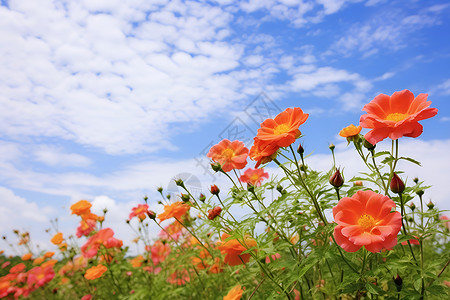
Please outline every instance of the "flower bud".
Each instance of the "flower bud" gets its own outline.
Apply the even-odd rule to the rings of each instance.
[[[251,184],[247,184],[247,190],[252,193],[254,193],[255,187]]]
[[[199,200],[202,202],[205,202],[206,198],[206,197],[202,192],[199,196]]]
[[[393,173],[393,176],[390,183],[390,188],[393,193],[395,193],[399,194],[403,192],[405,188],[405,186],[403,182],[399,176],[395,173]]]
[[[157,219],[156,218],[156,213],[154,212],[155,211],[149,210],[147,212],[148,217],[153,220]]]
[[[419,190],[415,193],[420,197],[422,197],[424,193],[424,191],[423,190]]]
[[[211,167],[215,172],[222,171],[222,167],[221,167],[220,163],[216,162],[214,163],[213,164],[212,162]]]
[[[435,204],[434,206],[434,203],[430,200],[428,204],[427,205],[427,206],[430,210],[434,208]]]
[[[363,182],[361,181],[356,181],[352,184],[355,186],[363,186]]]
[[[301,164],[299,166],[301,171],[306,172],[307,168],[307,165]]]
[[[210,190],[211,194],[216,195],[218,195],[220,191],[220,189],[216,186],[218,185],[213,184],[215,185],[211,185]]]
[[[184,187],[184,183],[182,179],[178,179],[174,180],[177,186]]]
[[[188,202],[190,200],[190,196],[187,194],[183,194],[182,192],[181,197],[182,201],[184,202]]]
[[[412,201],[409,206],[412,211],[414,211],[416,207],[414,203]]]
[[[161,193],[163,192],[163,188],[162,187],[158,187],[157,190],[160,194]]]
[[[148,196],[146,195],[145,194],[143,198],[146,203],[147,203],[148,199]]]
[[[393,279],[398,292],[400,292],[402,288],[403,281],[401,277],[400,277],[398,273],[396,278],[395,276]]]
[[[342,186],[344,182],[344,180],[339,170],[340,169],[336,169],[335,173],[330,177],[329,182],[330,184],[336,188],[338,188]]]
[[[212,209],[208,211],[208,219],[211,220],[215,219],[218,215],[219,216],[222,210],[222,208],[218,206],[217,206]]]
[[[166,197],[169,201],[171,198],[171,194],[167,194]]]
[[[335,147],[335,145],[331,143],[330,145],[329,143],[329,149],[332,151],[334,151]]]
[[[417,184],[419,181],[419,180],[416,176],[413,180],[413,182]]]
[[[374,150],[376,146],[376,145],[371,144],[371,143],[366,140],[364,140],[364,147],[369,150]]]
[[[282,193],[283,192],[283,188],[279,183],[276,188],[279,193]]]
[[[301,155],[303,155],[304,151],[304,149],[300,143],[297,149],[297,152]]]

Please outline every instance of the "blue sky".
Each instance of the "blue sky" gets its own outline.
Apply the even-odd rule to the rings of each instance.
[[[269,106],[273,115],[288,107],[300,107],[311,116],[301,128],[306,151],[313,154],[309,163],[325,170],[329,167],[329,143],[336,143],[339,163],[351,174],[358,170],[353,154],[338,135],[339,130],[351,123],[358,124],[362,106],[380,93],[390,94],[407,88],[415,94],[426,93],[439,112],[435,118],[423,121],[424,132],[417,140],[405,139],[401,148],[424,164],[421,169],[410,168],[409,178],[418,176],[434,186],[428,197],[444,208],[450,209],[445,190],[450,164],[450,74],[448,70],[450,63],[450,4],[446,1],[321,0],[313,1],[274,0],[242,1],[93,0],[79,1],[50,1],[2,0],[0,8],[0,157],[0,234],[9,234],[12,228],[31,230],[44,245],[48,237],[41,234],[55,216],[59,216],[62,229],[73,232],[77,220],[68,213],[69,204],[81,199],[93,200],[95,209],[110,208],[110,222],[126,242],[128,231],[120,229],[132,206],[138,203],[145,193],[154,204],[156,200],[155,186],[168,186],[171,178],[182,172],[196,174],[205,190],[213,180],[201,167],[207,162],[202,155],[211,143],[218,143],[222,137],[231,138],[235,128],[246,141],[251,139],[266,111],[261,107]]]

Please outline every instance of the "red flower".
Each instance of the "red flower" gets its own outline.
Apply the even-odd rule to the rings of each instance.
[[[122,241],[117,239],[113,237],[114,231],[110,228],[104,228],[89,238],[87,242],[81,247],[81,252],[83,256],[87,258],[91,258],[97,255],[98,251],[102,245],[107,248],[111,248],[115,247],[119,248],[123,245]]]
[[[362,110],[368,113],[360,117],[360,125],[364,128],[373,129],[364,136],[367,141],[374,145],[388,137],[394,140],[398,139],[404,136],[409,137],[417,137],[421,135],[423,128],[418,121],[430,118],[437,114],[438,109],[429,107],[432,101],[427,101],[428,94],[419,94],[415,99],[413,94],[407,89],[402,91],[393,93],[392,96],[381,94],[376,97],[369,103],[364,106]]]
[[[243,169],[247,163],[247,158],[249,150],[245,146],[243,142],[236,140],[232,142],[227,139],[225,139],[220,142],[212,147],[206,156],[210,158],[215,162],[220,163],[223,171],[228,172],[234,169]]]
[[[129,220],[136,216],[142,221],[146,218],[146,214],[149,212],[149,208],[148,204],[140,204],[136,207],[132,208],[132,211],[129,216]]]
[[[249,184],[255,186],[260,186],[264,178],[269,178],[269,174],[265,172],[264,173],[264,169],[256,169],[248,168],[244,173],[239,179],[241,182]]]
[[[255,168],[257,168],[262,164],[268,163],[269,162],[276,157],[276,154],[279,148],[276,144],[267,144],[263,142],[256,137],[255,136],[253,146],[251,147],[249,155],[251,159],[257,162],[255,166]]]
[[[338,225],[334,228],[334,236],[338,245],[340,245],[345,251],[354,252],[358,250],[363,246],[368,250],[372,252],[377,252],[383,249],[392,249],[397,243],[397,235],[401,228],[401,214],[398,212],[391,212],[392,208],[395,208],[395,203],[386,196],[369,191],[359,191],[350,198],[348,197],[342,198],[333,209],[333,214],[335,221]]]

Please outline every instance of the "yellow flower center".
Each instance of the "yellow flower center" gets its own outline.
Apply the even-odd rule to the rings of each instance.
[[[376,224],[376,221],[372,216],[365,214],[363,215],[362,215],[358,221],[358,225],[359,225],[365,230],[369,230],[373,228]]]
[[[405,119],[410,115],[408,114],[396,113],[392,113],[386,116],[386,120],[390,120],[391,121],[397,122],[401,121]]]
[[[274,130],[274,134],[276,135],[280,135],[285,133],[289,131],[290,128],[289,125],[285,124],[281,124],[277,126]]]
[[[235,154],[233,150],[229,148],[225,149],[222,152],[222,156],[228,159],[230,159],[235,156],[233,155]]]

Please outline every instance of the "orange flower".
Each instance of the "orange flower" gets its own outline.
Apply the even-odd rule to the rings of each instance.
[[[72,214],[75,214],[80,216],[82,215],[90,212],[90,207],[91,209],[92,205],[89,201],[85,200],[80,200],[71,206],[70,209],[72,210]]]
[[[333,209],[333,214],[335,221],[338,225],[334,228],[334,236],[338,245],[348,252],[354,252],[358,250],[363,246],[368,250],[372,252],[378,252],[383,249],[392,249],[397,243],[397,235],[401,228],[402,222],[402,218],[400,212],[390,212],[395,207],[395,203],[386,196],[368,190],[366,191],[359,191],[350,198],[348,197],[342,198]]]
[[[58,245],[62,243],[63,239],[63,234],[60,232],[59,232],[53,236],[51,240],[52,243],[56,245]]]
[[[59,260],[53,259],[51,260],[49,260],[45,262],[40,266],[43,268],[47,268],[45,267],[51,266],[53,267],[58,261]]]
[[[176,202],[169,205],[165,205],[164,208],[164,212],[158,215],[158,217],[160,221],[161,222],[167,219],[174,217],[179,220],[180,220],[181,217],[187,213],[191,207],[191,206],[187,204],[180,201]]]
[[[221,236],[221,241],[217,242],[220,244],[218,247],[222,254],[225,254],[224,262],[230,266],[234,266],[239,265],[243,263],[247,263],[250,259],[251,254],[247,253],[241,253],[257,245],[255,240],[247,238],[244,239],[244,241],[238,241],[237,239],[233,239],[227,240],[230,236],[229,234],[225,233]]]
[[[103,265],[99,265],[91,267],[87,270],[84,276],[87,280],[93,280],[98,278],[102,276],[104,272],[108,271],[107,270],[107,267]]]
[[[352,124],[342,129],[339,133],[340,136],[346,138],[355,136],[359,134],[362,129],[362,127],[360,126],[356,126]]]
[[[67,250],[68,246],[68,244],[66,243],[62,243],[59,245],[59,249],[61,252],[65,252]]]
[[[24,261],[30,260],[32,257],[32,253],[26,253],[28,254],[23,255],[21,259]]]
[[[231,289],[227,295],[223,297],[223,300],[237,300],[241,299],[243,292],[243,291],[240,284],[237,285]]]
[[[45,259],[45,257],[40,257],[36,258],[33,262],[33,265],[40,265]]]
[[[269,177],[268,173],[264,172],[264,169],[256,169],[248,168],[244,173],[239,179],[242,182],[255,186],[260,186],[262,181],[265,179],[263,178],[269,178]]]
[[[243,169],[247,163],[247,158],[249,150],[245,146],[243,142],[236,140],[232,142],[227,139],[225,139],[220,142],[212,147],[211,148],[207,155],[207,157],[211,158],[214,162],[220,163],[223,171],[228,172],[234,169]]]
[[[275,144],[268,144],[264,143],[256,137],[254,139],[254,143],[250,150],[249,155],[251,159],[257,162],[255,166],[255,168],[257,168],[262,164],[268,163],[269,162],[276,157],[279,147]]]
[[[381,94],[376,97],[369,103],[364,106],[362,110],[368,113],[360,117],[360,125],[364,128],[368,128],[373,129],[365,135],[365,139],[369,142],[374,145],[379,142],[388,137],[394,140],[398,139],[404,136],[411,137],[417,137],[421,135],[423,128],[418,121],[430,118],[437,114],[438,109],[429,107],[432,101],[427,101],[428,94],[419,94],[415,99],[413,94],[408,90],[403,90],[392,94],[392,96]]]
[[[273,119],[266,119],[261,125],[262,128],[258,129],[257,138],[266,144],[271,144],[275,145],[279,147],[286,147],[292,144],[301,134],[299,127],[302,124],[306,121],[309,115],[304,113],[300,108],[296,107],[297,108],[288,108],[284,111],[279,114]]]
[[[54,257],[52,256],[56,253],[54,252],[46,252],[44,255],[45,258],[49,258]]]
[[[144,257],[141,255],[139,255],[134,258],[130,260],[130,265],[131,263],[132,267],[136,268],[141,267],[144,260]]]

